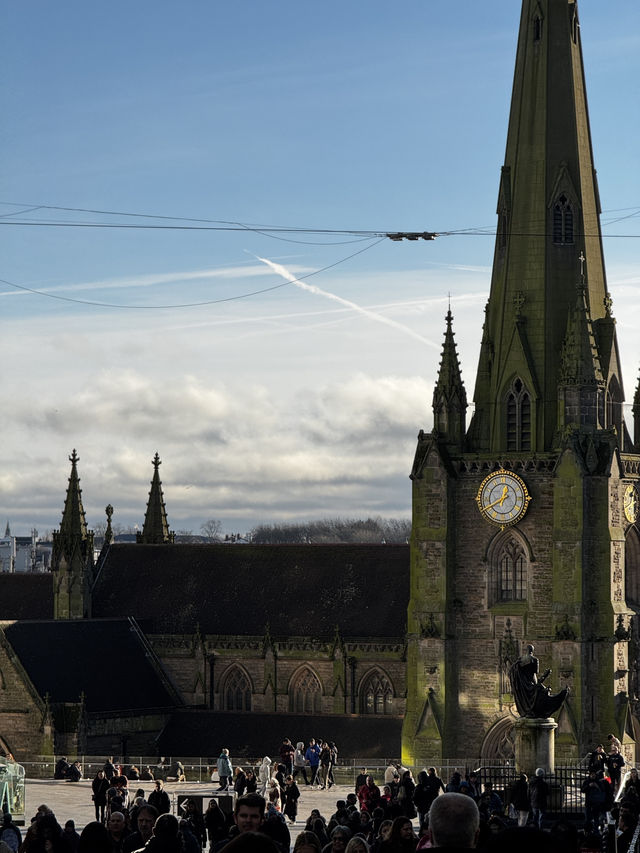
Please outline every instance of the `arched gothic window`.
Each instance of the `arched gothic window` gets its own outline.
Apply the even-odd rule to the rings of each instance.
[[[507,450],[512,451],[531,451],[531,401],[529,393],[521,379],[515,378],[507,394],[506,406]]]
[[[224,679],[222,693],[222,709],[228,711],[250,711],[252,694],[251,686],[248,678],[245,672],[239,666],[233,666],[228,672]]]
[[[553,207],[553,243],[559,245],[570,245],[574,243],[574,215],[573,208],[566,195],[562,194],[559,197]]]
[[[529,561],[523,544],[519,537],[511,533],[503,535],[492,550],[490,558],[490,584],[489,597],[492,604],[506,602],[525,601],[527,597],[528,575],[528,567]]]
[[[292,685],[290,693],[290,703],[291,711],[295,713],[310,713],[317,714],[321,712],[322,687],[316,674],[306,666],[296,677]]]
[[[361,713],[366,714],[384,715],[393,713],[393,689],[390,681],[382,672],[375,670],[368,675],[363,682],[360,692],[361,703]]]

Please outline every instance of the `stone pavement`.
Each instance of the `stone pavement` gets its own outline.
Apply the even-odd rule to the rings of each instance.
[[[78,783],[53,780],[27,779],[25,796],[26,800],[25,821],[27,827],[39,804],[44,804],[53,810],[59,823],[63,826],[66,820],[74,819],[78,832],[89,822],[95,819],[93,804],[91,798],[91,779],[84,779]],[[333,787],[327,791],[308,788],[303,784],[300,789],[301,793],[296,824],[289,827],[293,841],[297,835],[303,828],[312,808],[317,808],[327,820],[336,810],[335,804],[338,799],[343,799],[354,790],[352,786],[341,785]],[[217,783],[172,783],[167,782],[164,787],[172,799],[172,810],[175,814],[178,795],[196,795],[205,797],[205,808],[212,793],[217,787]],[[130,782],[129,788],[134,791],[139,787],[144,789],[147,794],[153,789],[153,782]]]

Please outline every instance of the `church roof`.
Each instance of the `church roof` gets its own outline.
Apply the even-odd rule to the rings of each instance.
[[[88,713],[175,707],[176,702],[164,686],[137,632],[128,620],[52,620],[17,622],[5,627],[5,634],[41,698],[48,694],[51,703],[78,702],[82,693]]]
[[[53,585],[51,573],[14,573],[0,572],[0,620],[45,619],[50,618],[53,612]]]
[[[204,634],[263,635],[268,624],[272,635],[334,637],[337,624],[343,637],[403,637],[406,629],[406,613],[409,595],[409,547],[405,545],[228,545],[221,544],[165,545],[113,544],[101,564],[93,592],[92,612],[95,617],[135,617],[148,633],[193,632],[197,625]]]
[[[310,738],[336,742],[340,759],[397,757],[401,738],[402,719],[397,717],[332,715],[326,716],[284,714],[230,713],[187,710],[174,712],[156,741],[159,755],[217,756],[222,745],[229,749],[232,761],[236,764],[240,758],[256,758],[268,754],[274,762],[278,757],[278,751],[284,737],[289,737],[294,744],[299,740],[307,743]]]

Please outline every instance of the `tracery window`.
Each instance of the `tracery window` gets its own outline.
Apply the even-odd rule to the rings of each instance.
[[[553,209],[553,243],[559,245],[570,245],[574,243],[574,213],[573,208],[566,195],[562,194],[555,203]]]
[[[375,670],[367,676],[361,688],[361,713],[365,714],[384,715],[393,713],[393,689],[389,680],[382,672]]]
[[[528,560],[522,542],[515,536],[509,535],[501,541],[494,555],[492,570],[494,588],[492,597],[494,602],[523,601],[527,599],[527,588]]]
[[[507,393],[506,406],[507,450],[512,451],[531,451],[531,401],[529,393],[521,379],[516,378]]]
[[[295,713],[311,713],[316,714],[321,712],[321,708],[322,688],[319,680],[315,673],[309,668],[304,668],[296,677],[291,689],[290,700],[291,711]]]
[[[223,710],[230,711],[251,711],[251,705],[252,691],[247,675],[240,667],[234,666],[225,677],[222,693],[222,704]]]

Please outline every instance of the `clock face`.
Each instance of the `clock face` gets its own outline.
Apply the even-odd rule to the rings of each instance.
[[[638,492],[635,486],[630,485],[625,488],[623,505],[625,517],[629,522],[634,523],[638,517],[639,501],[639,497]]]
[[[480,512],[486,519],[503,527],[515,524],[522,519],[526,512],[531,498],[528,493],[526,485],[522,479],[510,471],[502,469],[487,476],[480,486],[476,499]]]

